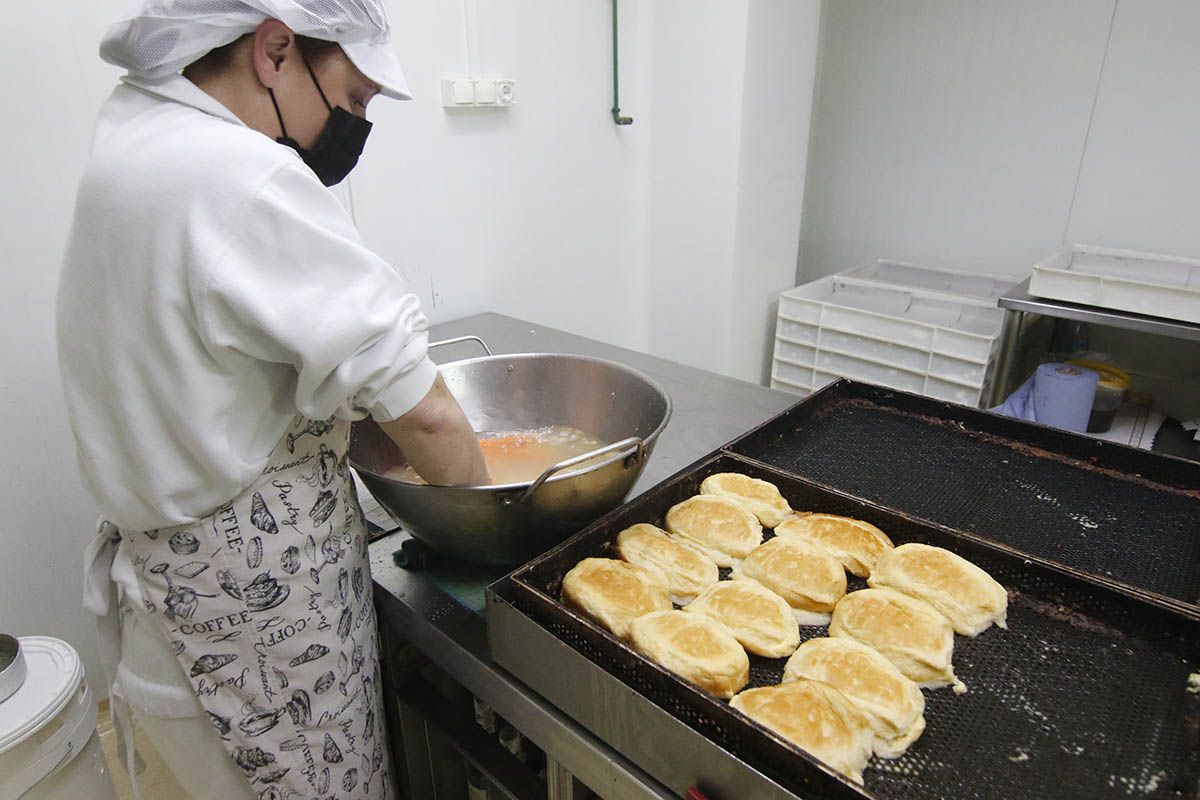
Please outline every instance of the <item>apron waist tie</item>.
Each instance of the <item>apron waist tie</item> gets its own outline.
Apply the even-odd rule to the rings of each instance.
[[[101,520],[98,525],[97,534],[85,550],[84,571],[83,607],[97,617],[100,659],[111,689],[120,659],[120,628],[118,587],[111,577],[112,568],[121,538],[120,533],[116,526],[105,520]]]
[[[100,661],[108,684],[110,712],[117,737],[118,752],[124,763],[129,777],[134,800],[143,800],[136,774],[136,764],[139,759],[134,746],[134,731],[131,710],[116,688],[116,677],[121,657],[119,592],[117,584],[111,577],[112,568],[121,539],[119,528],[106,520],[99,520],[97,534],[85,550],[84,571],[83,608],[97,616],[97,629]]]

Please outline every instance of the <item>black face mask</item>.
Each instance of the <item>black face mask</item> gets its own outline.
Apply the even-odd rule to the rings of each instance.
[[[315,144],[311,149],[302,148],[294,139],[288,137],[279,107],[272,89],[268,90],[277,115],[283,136],[277,138],[277,142],[293,148],[325,186],[333,186],[342,181],[356,165],[372,126],[370,122],[354,115],[340,107],[331,107],[311,69],[305,61],[306,67],[324,103],[330,111],[330,115]]]

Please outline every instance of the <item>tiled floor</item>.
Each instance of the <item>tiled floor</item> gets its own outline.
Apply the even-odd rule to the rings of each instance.
[[[139,730],[135,735],[137,749],[145,765],[145,769],[138,777],[143,800],[190,800],[189,795],[179,786],[155,749]],[[112,722],[107,702],[101,704],[97,729],[105,756],[108,762],[116,791],[119,800],[131,800],[132,794],[127,773],[117,754],[116,734]]]

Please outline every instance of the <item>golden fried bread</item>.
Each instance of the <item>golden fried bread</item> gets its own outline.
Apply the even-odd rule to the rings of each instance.
[[[593,618],[619,638],[628,639],[630,625],[635,619],[653,611],[668,610],[672,608],[667,588],[662,581],[661,574],[624,561],[600,558],[586,558],[581,561],[563,577],[562,592],[565,600]]]
[[[792,509],[774,484],[737,473],[717,473],[704,479],[700,487],[701,494],[720,496],[732,500],[756,517],[764,528],[773,528],[792,514]]]
[[[870,588],[847,594],[834,608],[828,635],[837,638],[850,638],[876,650],[890,661],[907,677],[922,686],[931,687],[953,685],[956,692],[965,692],[966,688],[955,676],[952,668],[953,630],[948,620],[927,603],[887,588]]]
[[[882,530],[864,521],[836,515],[819,513],[797,513],[776,528],[775,535],[790,538],[800,538],[822,547],[840,560],[848,571],[859,577],[868,577],[881,554],[893,547],[892,542]]]
[[[666,669],[695,684],[719,698],[728,699],[738,692],[749,680],[749,660],[743,648],[724,627],[707,617],[675,610],[650,613],[632,623],[630,641],[634,648]]]
[[[908,543],[882,554],[868,582],[870,586],[890,588],[926,602],[946,617],[958,634],[974,637],[994,623],[1006,628],[1007,591],[985,571],[969,561],[945,549],[916,543]]]
[[[683,605],[694,600],[698,594],[719,580],[718,567],[712,559],[694,547],[650,524],[638,523],[624,530],[617,536],[616,547],[617,553],[626,561],[660,572],[674,603]]]
[[[843,694],[828,684],[814,680],[803,679],[772,686],[746,690],[734,697],[731,705],[857,783],[862,783],[862,772],[872,752],[873,736],[870,724],[864,714]]]
[[[762,527],[756,518],[730,499],[709,495],[697,495],[672,507],[666,514],[665,527],[671,533],[682,538],[711,557],[718,566],[731,567],[747,555],[762,542]]]
[[[869,721],[875,736],[875,753],[887,758],[898,758],[922,733],[925,727],[923,694],[917,684],[906,677],[889,661],[872,648],[848,638],[816,638],[803,643],[786,663],[783,681],[806,679],[824,681],[840,691],[863,712]]]
[[[790,607],[781,597],[755,581],[743,580],[721,581],[706,589],[691,603],[685,607],[685,611],[706,616],[723,625],[747,651],[764,657],[778,658],[790,655],[799,644],[799,629]]]
[[[734,569],[734,577],[754,580],[781,596],[793,610],[798,622],[804,625],[827,625],[834,606],[845,595],[847,586],[845,571],[841,562],[820,547],[797,538],[776,537],[759,546]]]

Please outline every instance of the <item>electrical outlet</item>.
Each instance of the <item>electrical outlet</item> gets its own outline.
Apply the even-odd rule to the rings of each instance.
[[[514,81],[510,79],[492,79],[442,78],[441,83],[442,104],[446,108],[487,108],[506,107],[514,104]]]
[[[502,106],[509,106],[515,104],[515,84],[513,80],[507,79],[495,80],[496,94],[496,104]]]

